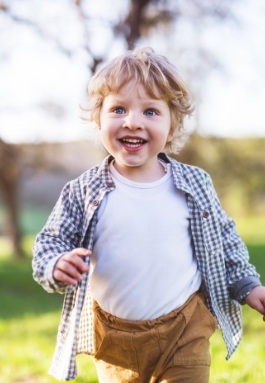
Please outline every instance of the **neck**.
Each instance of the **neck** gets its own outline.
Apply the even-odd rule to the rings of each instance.
[[[158,160],[156,166],[152,166],[151,168],[147,167],[140,166],[130,167],[124,167],[117,164],[114,159],[113,164],[116,170],[124,177],[132,181],[137,182],[144,182],[142,183],[154,182],[158,180],[164,176],[167,171],[165,166],[159,161]]]

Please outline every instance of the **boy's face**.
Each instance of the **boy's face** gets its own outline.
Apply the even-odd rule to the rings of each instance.
[[[150,181],[160,178],[162,169],[157,157],[158,153],[162,151],[171,137],[170,132],[171,120],[169,107],[165,100],[151,98],[146,92],[142,85],[130,82],[122,87],[117,94],[109,94],[103,101],[100,117],[100,131],[102,143],[106,149],[115,159],[114,167],[125,177],[140,181]]]

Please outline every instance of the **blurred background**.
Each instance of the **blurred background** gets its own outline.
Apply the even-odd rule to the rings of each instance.
[[[81,121],[80,107],[86,103],[86,90],[91,75],[103,64],[115,56],[137,46],[149,46],[168,57],[176,66],[191,90],[196,112],[185,122],[190,134],[190,140],[178,160],[202,167],[211,174],[224,208],[237,222],[239,231],[250,250],[251,258],[265,279],[265,266],[263,261],[265,245],[265,105],[265,4],[262,0],[58,0],[0,0],[0,290],[0,337],[4,339],[0,354],[2,378],[11,383],[50,382],[44,372],[53,348],[61,298],[48,298],[31,280],[30,262],[32,241],[45,222],[65,183],[105,157],[104,151],[92,141],[89,125]],[[248,372],[236,379],[216,367],[213,382],[249,381]],[[25,342],[28,338],[28,346],[35,351],[35,358],[30,359],[31,352],[19,353]],[[255,383],[264,382],[264,372],[256,369]],[[15,370],[10,367],[14,361],[21,367]],[[34,336],[29,333],[38,324]],[[47,337],[52,344],[46,344]]]

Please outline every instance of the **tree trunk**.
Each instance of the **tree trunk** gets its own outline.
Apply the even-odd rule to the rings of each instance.
[[[8,238],[10,239],[13,249],[14,256],[17,258],[23,258],[24,254],[21,242],[22,234],[19,222],[18,194],[18,190],[20,170],[20,165],[19,161],[18,154],[15,147],[10,144],[6,144],[0,138],[0,192],[2,196],[4,203],[6,207],[7,216],[6,229],[5,231]]]

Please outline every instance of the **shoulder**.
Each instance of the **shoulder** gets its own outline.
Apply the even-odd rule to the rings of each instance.
[[[62,191],[62,195],[67,195],[67,197],[71,199],[71,198],[79,200],[85,198],[86,195],[91,193],[99,189],[106,183],[106,179],[108,176],[108,158],[105,158],[101,163],[94,166],[89,169],[74,179],[69,181],[64,187]]]
[[[210,176],[205,170],[201,168],[196,166],[183,163],[176,161],[177,167],[178,165],[183,173],[183,174],[192,175],[205,179],[206,178],[210,178]]]
[[[184,191],[193,197],[197,202],[199,206],[203,209],[207,206],[209,206],[216,201],[217,196],[212,180],[210,176],[206,171],[199,167],[182,163],[172,158],[167,157],[169,162],[171,163],[173,177],[175,186],[180,189]]]
[[[101,163],[94,166],[89,169],[70,182],[71,186],[75,188],[80,188],[87,187],[91,185],[93,185],[93,183],[100,182],[105,183],[106,178],[108,178],[109,173],[108,169],[109,161],[109,157],[106,157]]]
[[[97,176],[100,166],[100,164],[98,164],[94,166],[87,170],[76,178],[71,181],[72,185],[75,187],[79,185],[80,186],[81,186],[89,184],[94,177]]]
[[[173,158],[169,157],[167,157],[169,161],[171,164],[173,172],[186,179],[190,181],[194,181],[199,182],[197,181],[204,182],[211,182],[211,176],[203,169],[199,167],[192,165],[187,164],[180,162]]]

